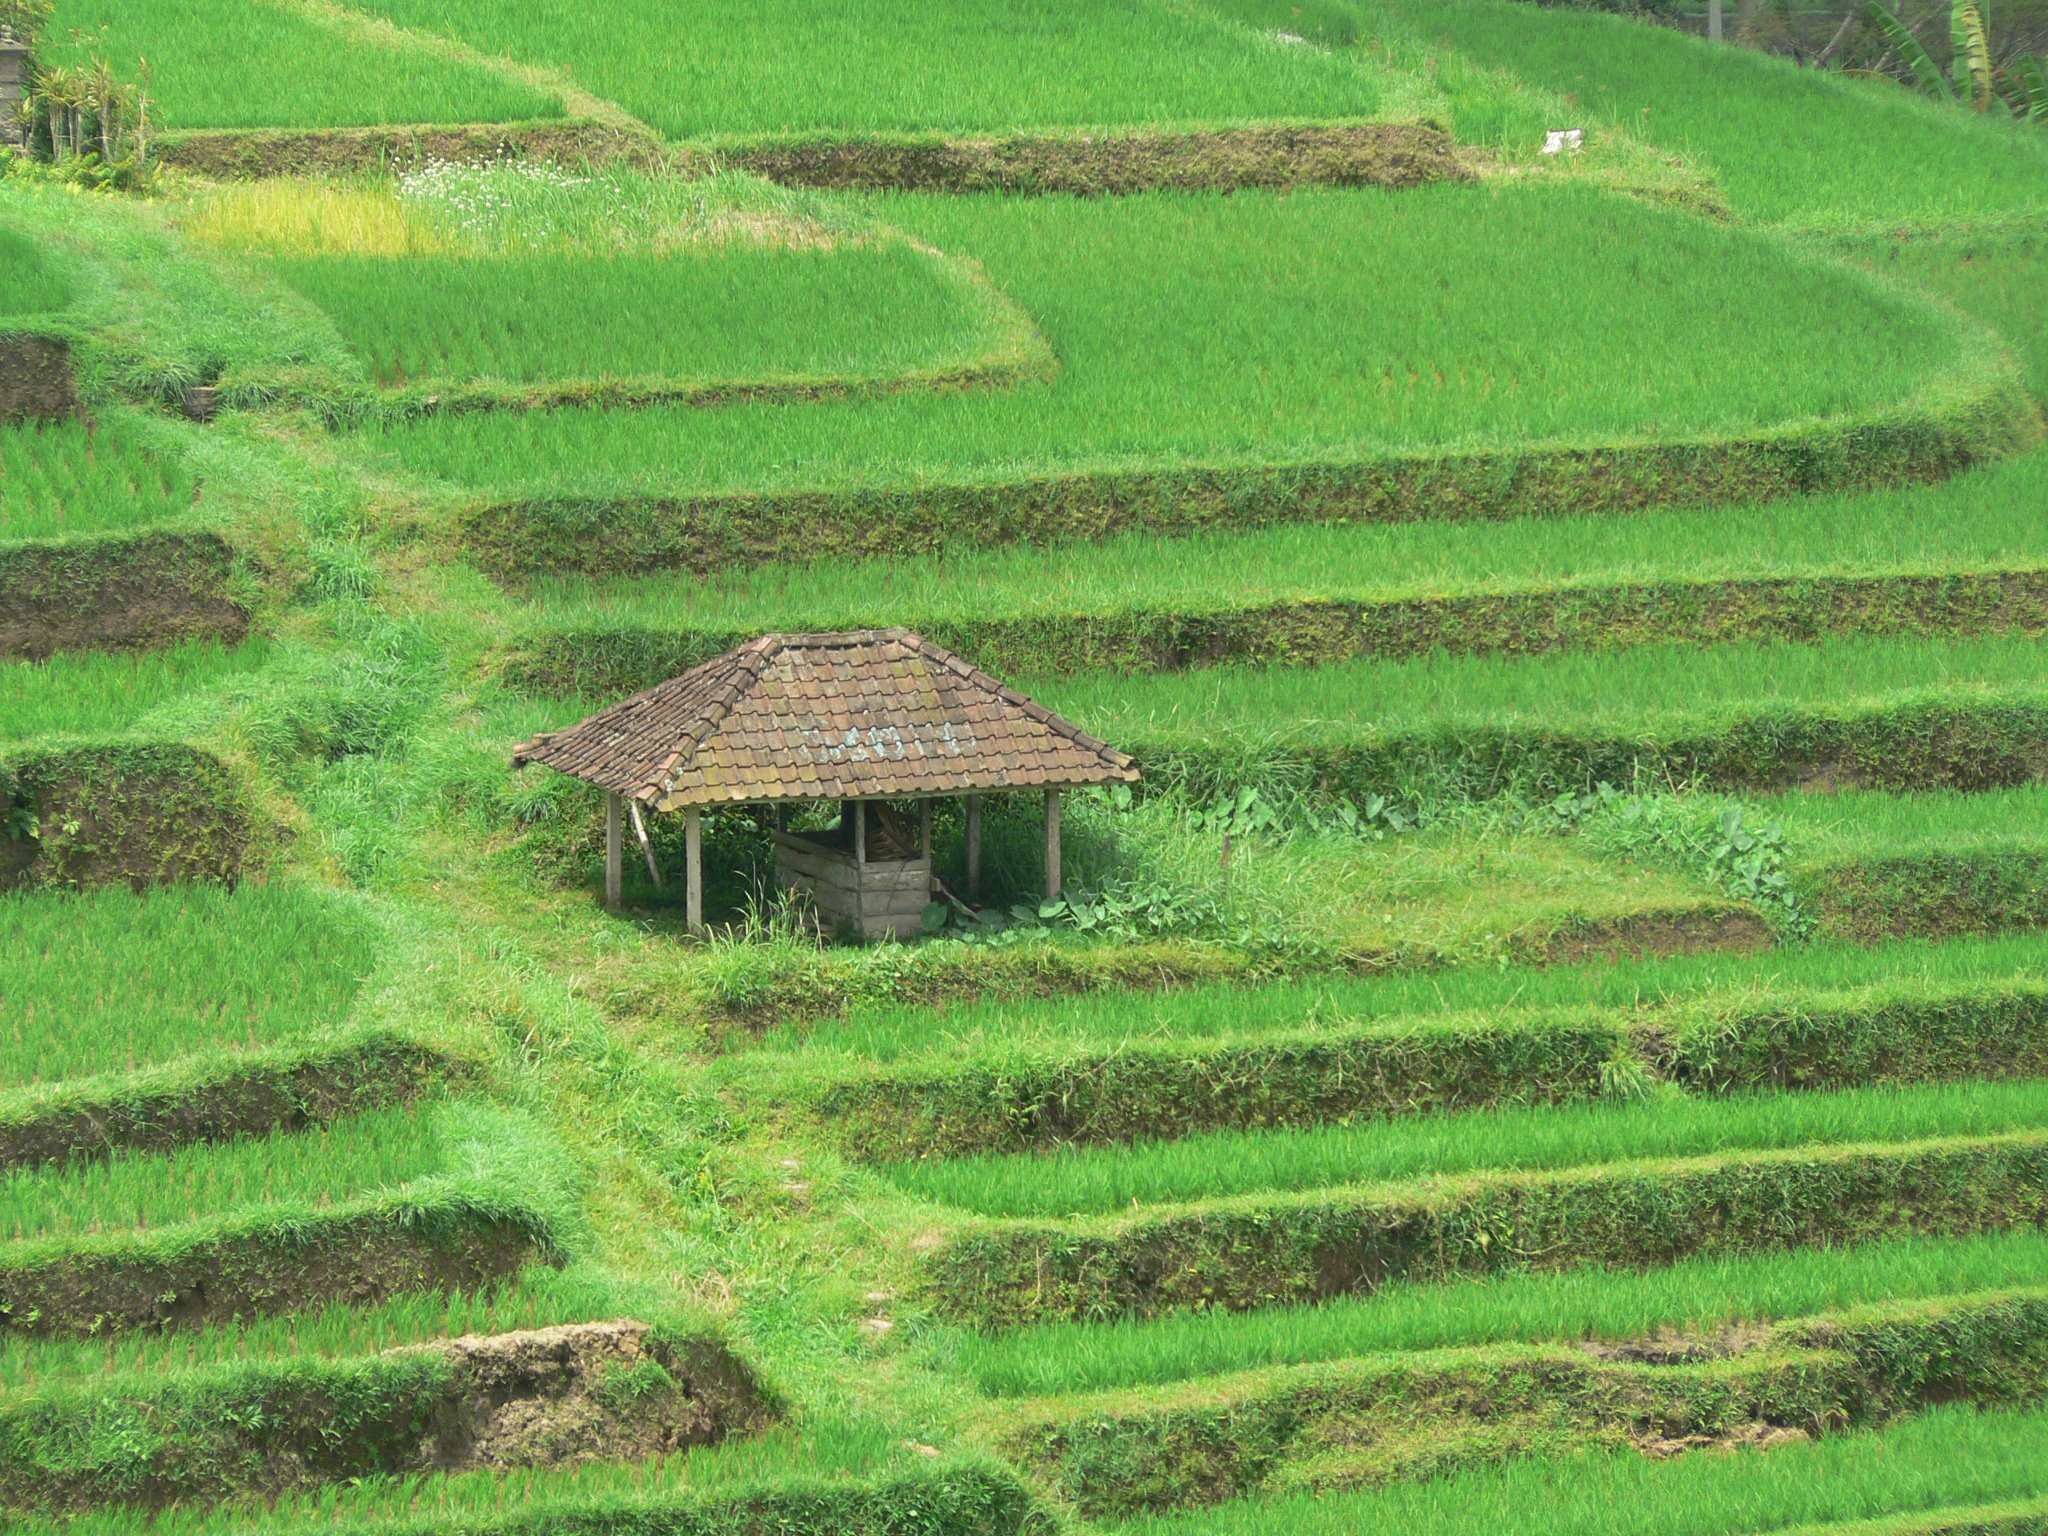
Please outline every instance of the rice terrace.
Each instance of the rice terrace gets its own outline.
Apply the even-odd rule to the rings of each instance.
[[[2039,0],[54,0],[0,0],[0,1531],[54,1536],[2048,1536],[2048,11]]]

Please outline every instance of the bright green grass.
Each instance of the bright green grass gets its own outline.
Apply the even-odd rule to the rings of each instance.
[[[212,886],[163,887],[139,895],[119,886],[77,894],[36,893],[0,896],[0,1083],[10,1090],[73,1077],[134,1070],[193,1052],[255,1048],[336,1025],[346,1016],[361,981],[376,965],[376,931],[350,899],[300,886],[245,884],[233,890]]]
[[[64,653],[41,662],[0,663],[0,743],[48,735],[75,734],[103,735],[150,729],[153,723],[173,727],[178,706],[198,693],[260,669],[271,653],[269,642],[257,639],[229,647],[212,640],[187,641],[162,651],[144,654]]]
[[[1638,1102],[1510,1109],[1282,1131],[1213,1132],[1171,1141],[891,1165],[885,1175],[906,1191],[942,1204],[999,1217],[1059,1217],[1111,1213],[1134,1205],[1183,1202],[1250,1193],[1421,1179],[1479,1171],[1524,1171],[1819,1145],[1991,1134],[2048,1126],[2048,1080],[1999,1084],[1962,1084],[1802,1095],[1765,1094],[1698,1100],[1669,1091]]]
[[[853,7],[834,0],[782,0],[745,8],[703,0],[615,0],[600,9],[568,0],[367,0],[362,7],[415,28],[445,32],[492,53],[565,68],[585,87],[616,101],[669,135],[691,137],[799,133],[845,137],[870,132],[967,131],[1377,116],[1408,83],[1389,80],[1382,69],[1284,45],[1175,0],[873,0]]]
[[[1129,677],[1094,674],[1063,680],[1017,680],[1018,687],[1107,740],[1171,742],[1234,735],[1249,739],[1447,733],[1478,724],[1638,733],[1683,722],[1703,730],[1717,713],[1780,707],[1824,710],[1919,693],[1957,703],[1991,692],[2036,695],[2048,679],[2048,644],[2023,638],[1997,636],[1962,641],[1834,639],[1807,646],[1780,642],[1718,647],[1654,646],[1621,653],[1560,653],[1529,658],[1440,656],[1390,664],[1365,661],[1312,669],[1226,667],[1196,672]]]
[[[61,269],[49,261],[42,249],[33,241],[18,232],[0,228],[0,322],[35,316],[63,308],[72,297],[72,286]]]
[[[963,367],[988,348],[993,303],[932,256],[897,243],[820,251],[737,246],[654,255],[395,258],[337,255],[278,260],[270,264],[286,283],[327,313],[380,385],[645,380],[695,385],[819,378],[875,379],[917,370]]]
[[[1728,1325],[1790,1318],[1859,1306],[2038,1284],[2048,1275],[2048,1233],[2022,1231],[1971,1238],[1889,1242],[1841,1249],[1694,1259],[1645,1273],[1575,1271],[1431,1285],[1395,1284],[1367,1297],[1241,1313],[1182,1313],[1156,1320],[1048,1324],[991,1335],[947,1335],[952,1358],[982,1392],[998,1396],[1037,1396],[1160,1383],[1263,1366],[1300,1364],[1386,1352],[1494,1344],[1626,1340],[1663,1332],[1708,1333]]]
[[[1575,186],[1099,199],[883,198],[876,214],[947,250],[973,257],[1037,321],[1063,364],[1054,384],[1011,391],[632,414],[586,411],[433,420],[383,433],[383,445],[404,468],[501,490],[722,492],[982,479],[1115,467],[1315,461],[1427,450],[1752,432],[1819,417],[1895,408],[1974,345],[1940,312],[1755,237]],[[1705,266],[1726,281],[1703,291],[1690,274]]]
[[[2036,394],[2048,398],[2048,234],[2018,230],[2001,235],[1964,233],[1850,244],[1847,248],[1869,265],[1936,292],[1987,323],[2015,342],[2028,365],[2030,382]]]
[[[1130,1041],[1195,1040],[1243,1032],[1338,1027],[1437,1013],[1591,1007],[1629,1010],[1698,1000],[1708,1006],[1783,1006],[1806,994],[1872,987],[1910,991],[2048,980],[2048,935],[2019,934],[1942,942],[1904,941],[1880,947],[1816,945],[1792,947],[1754,955],[1703,953],[1574,966],[1468,968],[1435,973],[1208,987],[1161,993],[1096,993],[1048,999],[964,1002],[942,1008],[856,1005],[843,1018],[778,1024],[759,1037],[768,1048],[834,1050],[883,1061],[1015,1046],[1078,1047]]]
[[[345,126],[498,121],[560,117],[561,103],[495,73],[411,49],[390,48],[311,20],[276,0],[60,0],[46,36],[55,40],[104,31],[103,53],[123,78],[132,78],[141,58],[154,67],[151,97],[160,125],[175,129]],[[58,43],[49,50],[55,60],[69,63],[85,50]]]
[[[134,1507],[62,1517],[18,1517],[8,1527],[9,1536],[246,1536],[252,1533],[330,1533],[382,1529],[387,1521],[407,1532],[449,1532],[522,1526],[533,1519],[536,1506],[590,1504],[630,1510],[640,1501],[685,1505],[701,1497],[717,1498],[754,1485],[798,1480],[843,1483],[851,1478],[930,1475],[931,1463],[886,1418],[819,1415],[798,1425],[777,1424],[759,1432],[643,1461],[600,1461],[542,1469],[489,1467],[465,1473],[368,1478],[285,1496],[255,1513],[247,1503],[208,1509],[188,1503],[153,1512]],[[617,1530],[611,1518],[599,1516],[597,1526]],[[582,1523],[572,1513],[560,1523],[573,1527]],[[791,1536],[816,1525],[793,1527]],[[654,1528],[669,1528],[658,1516]]]
[[[1483,63],[1504,68],[1581,104],[1584,127],[1621,127],[1663,150],[1684,154],[1718,175],[1736,211],[1753,218],[1806,225],[1923,223],[2048,216],[2048,137],[2008,120],[1942,108],[1890,83],[1844,80],[1742,47],[1717,47],[1668,29],[1570,7],[1540,7],[1499,0],[1402,0],[1401,8],[1412,25]],[[1260,0],[1264,8],[1278,8],[1286,0]]]
[[[2048,562],[2048,454],[2036,454],[1963,475],[1945,485],[1715,510],[1659,511],[1626,518],[1534,518],[1480,527],[1452,522],[1294,526],[1175,539],[1129,534],[1095,545],[962,547],[941,557],[763,565],[681,582],[671,574],[613,581],[561,578],[539,584],[540,624],[555,626],[793,630],[1071,616],[1077,621],[1129,611],[1198,614],[1310,599],[1381,603],[1624,583],[1671,583],[2038,569]]]
[[[212,1216],[283,1205],[318,1208],[374,1191],[391,1189],[444,1170],[444,1131],[435,1106],[377,1109],[320,1128],[186,1147],[170,1154],[118,1153],[106,1159],[20,1170],[0,1176],[0,1242],[73,1238],[111,1232],[142,1232]]]
[[[1872,858],[1890,855],[1968,854],[2009,848],[2039,850],[2048,836],[2048,787],[2025,786],[1995,791],[1900,794],[1853,792],[1827,796],[1791,794],[1759,801],[1763,817],[1780,821],[1794,842],[1796,864],[1846,857]]]
[[[489,1334],[607,1318],[621,1311],[616,1291],[583,1268],[560,1270],[537,1264],[515,1280],[480,1292],[424,1292],[402,1295],[368,1307],[328,1303],[310,1311],[254,1318],[194,1330],[118,1331],[99,1339],[13,1339],[0,1354],[0,1392],[19,1392],[41,1386],[130,1373],[156,1373],[287,1358],[339,1359],[469,1334]]]
[[[92,427],[77,422],[0,426],[0,543],[18,539],[50,539],[147,525],[190,510],[198,494],[198,482],[186,464],[144,446],[133,429],[114,416]]]
[[[2048,1494],[2048,1412],[1982,1412],[1963,1406],[1915,1416],[1881,1431],[1846,1434],[1770,1450],[1652,1460],[1627,1449],[1512,1463],[1379,1490],[1234,1502],[1193,1514],[1142,1519],[1117,1528],[1128,1536],[1353,1536],[1366,1531],[1400,1532],[1404,1536],[1718,1536],[1747,1536],[1810,1523],[1859,1519]]]

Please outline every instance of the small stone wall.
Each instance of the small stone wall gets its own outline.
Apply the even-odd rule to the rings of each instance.
[[[51,421],[71,418],[81,414],[67,343],[56,338],[22,334],[0,334],[0,425],[29,421]]]

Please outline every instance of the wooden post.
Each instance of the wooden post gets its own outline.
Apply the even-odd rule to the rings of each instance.
[[[981,824],[982,800],[979,794],[968,794],[965,805],[965,846],[967,895],[970,902],[979,902],[981,887]]]
[[[691,806],[685,813],[686,857],[686,923],[690,933],[699,934],[703,930],[701,810]]]
[[[642,817],[637,801],[627,800],[627,808],[636,838],[642,850],[650,879],[657,888],[663,888],[664,882],[651,845],[651,840]]]
[[[857,868],[865,866],[867,860],[866,837],[866,828],[867,820],[865,803],[860,801],[850,802],[854,820],[854,860]]]
[[[1708,39],[1717,42],[1722,41],[1724,32],[1723,19],[1723,0],[1709,0],[1708,23]]]
[[[623,799],[617,792],[608,792],[606,818],[605,905],[616,912],[622,904],[622,839]]]
[[[920,855],[928,864],[932,857],[934,817],[934,808],[931,800],[927,799],[921,803],[920,832]]]
[[[1060,791],[1056,788],[1048,788],[1045,793],[1045,867],[1047,900],[1054,900],[1059,897],[1063,884],[1061,864],[1061,812]]]

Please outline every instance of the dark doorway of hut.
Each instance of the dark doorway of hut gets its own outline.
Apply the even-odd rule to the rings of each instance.
[[[1049,900],[1062,894],[1061,795],[1068,788],[1137,782],[1133,760],[946,650],[904,629],[766,636],[561,730],[544,734],[514,749],[514,767],[536,762],[597,785],[607,791],[605,901],[616,910],[623,901],[626,826],[630,825],[656,885],[663,883],[645,818],[652,812],[682,813],[686,920],[690,933],[704,933],[704,812],[717,809],[769,812],[777,886],[810,901],[824,930],[860,941],[917,937],[935,899],[967,909],[980,897],[983,796],[1031,792],[1044,802],[1044,879]],[[934,878],[932,808],[938,800],[964,802],[965,899]],[[838,804],[838,821],[827,826],[793,827],[791,809]]]

